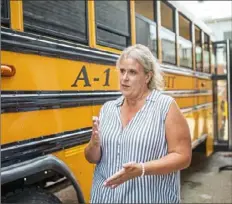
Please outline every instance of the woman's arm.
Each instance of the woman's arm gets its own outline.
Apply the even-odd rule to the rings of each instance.
[[[157,160],[152,161],[144,163],[145,171],[145,175],[163,174],[167,174],[172,172],[186,168],[190,165],[191,161],[192,153],[191,142],[191,138],[189,128],[186,120],[177,105],[176,102],[172,102],[168,113],[166,119],[165,124],[166,136],[168,148],[168,155],[164,156],[164,157]]]
[[[90,141],[85,149],[84,154],[85,152],[85,157],[88,162],[96,164],[100,161],[101,157],[101,149],[99,133],[99,122],[98,118],[93,118],[93,124],[92,135]]]

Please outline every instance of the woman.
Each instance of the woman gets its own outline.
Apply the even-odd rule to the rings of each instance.
[[[188,167],[191,161],[191,142],[189,129],[186,121],[177,105],[172,97],[164,95],[160,91],[162,88],[163,80],[154,57],[147,47],[140,45],[134,45],[124,50],[117,62],[117,66],[120,71],[120,89],[122,93],[121,97],[114,101],[110,101],[104,104],[100,112],[99,120],[94,120],[93,133],[91,139],[85,150],[85,157],[91,163],[97,164],[95,170],[91,196],[91,203],[180,203],[180,183],[179,170]]]

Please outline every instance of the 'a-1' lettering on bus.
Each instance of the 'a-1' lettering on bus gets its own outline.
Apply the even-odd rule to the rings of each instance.
[[[74,82],[71,86],[72,87],[77,87],[78,85],[78,81],[84,81],[84,87],[86,87],[91,86],[88,74],[85,66],[84,65],[78,74]],[[109,82],[110,76],[110,68],[109,68],[104,71],[105,75],[105,84],[104,82],[103,86],[110,86]],[[94,81],[99,81],[99,78],[94,78]]]
[[[166,76],[164,77],[165,81],[165,87],[168,88],[174,88],[175,80],[176,77],[174,76]]]

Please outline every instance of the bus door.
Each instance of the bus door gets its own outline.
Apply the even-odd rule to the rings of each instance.
[[[232,55],[231,48],[231,41],[227,40],[213,43],[213,50],[215,59],[214,62],[215,62],[213,80],[213,109],[214,115],[213,113],[214,125],[214,146],[215,151],[225,151],[232,150],[232,140],[231,121],[232,117],[231,102],[232,104],[231,93],[232,88],[231,85],[231,70],[232,72],[231,65],[232,67],[231,58],[232,60],[231,53]]]

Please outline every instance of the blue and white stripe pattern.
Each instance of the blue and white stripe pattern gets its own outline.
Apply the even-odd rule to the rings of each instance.
[[[153,90],[146,100],[145,104],[142,108],[123,130],[120,118],[120,107],[123,103],[124,97],[122,96],[116,100],[105,103],[100,112],[100,124],[102,152],[102,157],[100,161],[96,166],[95,170],[90,202],[93,203],[180,203],[180,180],[179,171],[164,175],[156,175],[140,177],[128,181],[114,189],[111,189],[103,186],[104,181],[121,169],[123,164],[133,161],[138,162],[145,162],[158,159],[166,155],[167,155],[167,144],[165,136],[165,118],[173,98],[162,94],[158,90]]]

